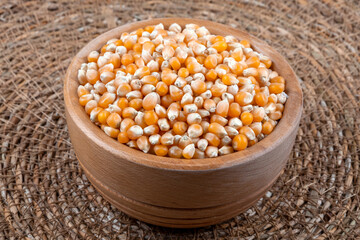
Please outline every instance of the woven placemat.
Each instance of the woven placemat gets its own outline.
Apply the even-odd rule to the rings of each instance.
[[[359,1],[310,1],[306,0],[290,1],[208,1],[202,0],[195,2],[181,1],[171,2],[159,0],[113,3],[109,1],[75,2],[69,0],[61,2],[27,1],[0,1],[0,37],[1,41],[0,62],[0,137],[1,147],[0,174],[0,239],[236,239],[314,239],[360,239],[360,178],[359,174],[360,136],[360,56],[360,10]],[[129,22],[147,19],[156,17],[193,17],[211,20],[242,29],[266,41],[284,55],[293,67],[302,85],[304,96],[304,110],[300,128],[292,154],[283,174],[267,194],[253,207],[246,212],[222,224],[198,229],[178,230],[153,226],[131,218],[114,208],[95,191],[79,167],[69,137],[64,115],[62,88],[64,75],[72,57],[90,40],[109,29]]]

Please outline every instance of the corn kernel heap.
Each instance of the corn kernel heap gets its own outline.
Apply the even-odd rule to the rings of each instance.
[[[270,58],[253,50],[247,40],[238,41],[234,36],[212,36],[205,27],[189,24],[183,29],[175,23],[165,30],[163,24],[148,26],[130,33],[122,33],[120,39],[111,39],[99,51],[92,51],[88,56],[88,63],[83,63],[78,73],[79,86],[77,91],[80,103],[95,124],[99,125],[106,134],[122,143],[147,153],[178,158],[196,158],[215,157],[242,150],[256,143],[272,132],[282,114],[287,97],[284,91],[285,81],[278,73],[270,69],[272,62]]]

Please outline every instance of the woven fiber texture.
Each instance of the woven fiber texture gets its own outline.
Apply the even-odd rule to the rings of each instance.
[[[359,1],[300,0],[294,1],[235,1],[179,1],[173,2],[160,0],[119,2],[101,1],[69,1],[52,2],[38,1],[1,1],[0,6],[0,125],[0,239],[243,239],[360,239],[360,159],[360,77],[360,10]],[[63,92],[62,88],[64,76],[72,57],[89,41],[105,31],[126,23],[156,17],[191,17],[211,20],[244,30],[266,41],[283,55],[294,69],[301,83],[304,95],[304,109],[299,132],[289,161],[282,175],[267,194],[246,212],[226,222],[206,228],[178,230],[153,226],[131,218],[113,207],[96,192],[79,167],[69,137],[64,115]]]

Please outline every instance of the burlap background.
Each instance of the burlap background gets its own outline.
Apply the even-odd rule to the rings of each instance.
[[[0,172],[0,239],[170,239],[280,239],[360,239],[360,178],[359,174],[360,124],[360,82],[359,78],[360,64],[360,12],[359,1],[311,1],[307,0],[289,1],[207,1],[203,0],[194,2],[182,1],[173,2],[161,1],[133,1],[117,3],[106,1],[79,2],[65,1],[60,2],[18,1],[7,2],[3,0],[0,4],[0,34],[1,44],[0,63],[1,71],[0,90],[0,135],[1,149]],[[63,78],[71,59],[88,41],[113,27],[130,22],[158,17],[176,17],[204,18],[246,30],[264,40],[283,54],[293,67],[301,82],[304,94],[304,110],[301,125],[293,152],[284,173],[268,193],[253,207],[246,212],[222,224],[205,228],[189,230],[176,230],[152,226],[128,217],[107,203],[91,186],[79,167],[70,142],[64,116],[64,107],[62,93]]]

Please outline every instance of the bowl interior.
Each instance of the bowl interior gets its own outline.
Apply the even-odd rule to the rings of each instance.
[[[298,81],[294,72],[284,58],[267,44],[255,37],[245,32],[217,23],[204,20],[179,18],[160,18],[127,24],[111,30],[99,36],[86,45],[73,59],[67,71],[64,84],[64,93],[65,105],[70,117],[77,123],[78,131],[82,131],[93,140],[94,144],[101,146],[104,151],[108,151],[117,157],[138,163],[158,168],[164,168],[172,170],[204,170],[228,167],[250,161],[270,151],[279,145],[289,135],[296,131],[301,116],[302,106],[302,92]],[[166,28],[173,23],[177,23],[183,27],[189,23],[193,23],[207,27],[211,34],[228,35],[232,35],[240,39],[248,39],[254,49],[270,57],[273,62],[272,68],[286,79],[286,87],[285,91],[289,97],[285,105],[283,116],[272,133],[256,144],[242,151],[214,158],[194,159],[179,159],[167,157],[161,157],[150,154],[146,154],[120,143],[106,135],[100,128],[91,122],[83,107],[78,103],[77,89],[78,85],[77,76],[77,72],[81,64],[86,62],[87,56],[91,51],[100,49],[109,39],[118,38],[122,32],[130,32],[139,28],[159,23],[163,23]]]

